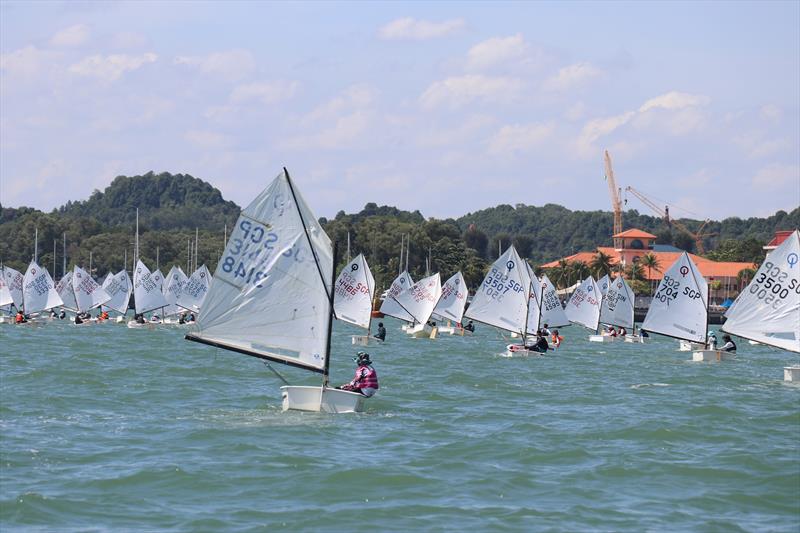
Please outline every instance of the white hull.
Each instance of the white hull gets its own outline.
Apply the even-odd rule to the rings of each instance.
[[[14,321],[13,317],[1,316],[0,317],[0,323],[13,323]]]
[[[730,360],[734,358],[735,354],[731,352],[727,352],[719,350],[699,350],[693,352],[693,356],[692,360],[696,362],[716,362],[726,360]]]
[[[435,338],[435,334],[434,331],[438,329],[430,326],[426,324],[419,324],[413,327],[409,327],[405,332],[414,338]]]
[[[127,327],[133,329],[155,329],[156,323],[147,322],[143,323],[139,323],[132,320],[127,323]]]
[[[504,356],[507,357],[527,357],[532,356],[536,357],[545,355],[543,353],[534,350],[530,350],[526,348],[520,344],[508,344]]]
[[[679,340],[679,351],[700,351],[705,349],[706,345],[703,343],[697,343],[684,340]]]
[[[753,340],[748,340],[749,344],[754,345],[761,345],[761,343]]]
[[[614,342],[617,338],[609,335],[592,335],[589,338],[589,342],[593,342],[605,343]]]
[[[377,345],[381,344],[385,342],[377,338],[366,335],[352,335],[351,338],[352,345],[360,346],[364,346]]]
[[[124,323],[125,321],[125,317],[123,316],[119,316],[114,319],[115,324],[116,323]]]
[[[307,386],[281,386],[282,396],[282,410],[296,410],[316,412],[341,413],[362,412],[366,397],[359,393],[330,388]]]
[[[632,343],[644,343],[644,337],[636,335],[626,335],[624,339],[625,342]]]
[[[784,381],[791,382],[800,382],[800,365],[793,365],[795,366],[784,367]]]

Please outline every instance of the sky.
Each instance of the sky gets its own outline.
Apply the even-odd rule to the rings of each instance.
[[[391,205],[441,219],[501,204],[560,204],[575,210],[611,210],[602,151],[609,150],[619,187],[632,186],[659,204],[670,202],[672,215],[714,219],[768,215],[800,206],[800,2],[236,2],[1,2],[0,7],[0,204],[49,210],[105,188],[116,176],[155,172],[188,173],[221,189],[224,197],[245,207],[285,166],[318,217],[358,211],[368,202]],[[651,210],[628,192],[627,207],[652,215]]]

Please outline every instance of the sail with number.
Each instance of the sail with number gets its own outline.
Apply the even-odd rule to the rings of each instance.
[[[800,231],[795,230],[786,240],[768,254],[750,283],[740,294],[734,303],[725,314],[726,320],[721,330],[748,339],[794,352],[800,352]]]
[[[470,319],[523,335],[527,327],[526,320],[530,288],[530,281],[528,272],[513,245],[508,248],[504,254],[493,263],[473,299],[464,316]]]
[[[685,251],[664,275],[653,298],[641,328],[647,331],[694,342],[705,343],[707,334],[708,292],[708,284]]]
[[[102,305],[102,310],[113,310],[124,315],[127,311],[132,290],[132,285],[128,274],[126,270],[122,270],[116,274],[109,273],[106,278],[102,286],[105,291],[109,294],[110,299]]]
[[[540,281],[542,292],[541,323],[543,327],[546,323],[550,329],[571,325],[565,313],[558,295],[556,287],[547,276],[543,274]]]
[[[79,312],[86,312],[106,302],[110,299],[110,295],[85,271],[81,267],[75,266],[73,271],[72,284]]]
[[[415,324],[425,324],[429,319],[441,295],[441,286],[440,277],[438,273],[420,280],[404,291],[395,296],[387,297],[381,309],[387,315]]]
[[[336,318],[363,328],[369,328],[371,320],[372,298],[375,288],[375,281],[363,254],[359,254],[344,267],[336,280],[334,296],[334,310]]]
[[[212,276],[204,264],[197,268],[184,285],[182,290],[178,296],[176,303],[178,306],[195,312],[200,312],[204,301],[209,291],[211,284]]]
[[[0,308],[10,308],[10,305],[14,303],[11,293],[6,282],[4,268],[0,266]]]
[[[600,310],[602,295],[601,291],[593,277],[589,276],[576,288],[566,306],[565,311],[566,316],[572,323],[576,323],[584,326],[590,329],[596,330],[599,324]]]
[[[188,280],[185,274],[179,266],[173,266],[168,273],[164,281],[162,289],[165,298],[168,303],[163,312],[164,316],[169,316],[177,314],[183,311],[176,303],[179,296]]]
[[[45,268],[40,267],[37,263],[32,261],[29,266],[23,278],[23,289],[24,311],[26,314],[39,312],[63,305],[63,302],[56,291],[52,278]]]
[[[397,307],[392,298],[411,287],[414,283],[407,271],[403,271],[392,283],[385,295],[380,310],[381,313],[388,314],[409,322],[413,322],[413,317],[409,314],[397,309]],[[397,316],[399,314],[402,316]]]
[[[292,185],[285,169],[262,193],[241,212],[214,274],[214,279],[197,320],[198,332],[187,335],[187,339],[322,373],[327,371],[329,320],[331,315],[333,258],[331,241],[300,194]]]
[[[56,290],[61,298],[63,303],[63,307],[72,311],[77,312],[78,310],[78,305],[73,287],[73,282],[72,280],[73,272],[69,271],[62,277],[56,285]]]
[[[468,292],[464,278],[461,272],[459,271],[448,279],[442,287],[441,297],[435,307],[432,314],[443,319],[448,319],[460,323],[463,316]]]
[[[153,273],[139,260],[134,271],[133,284],[135,304],[135,310],[138,315],[159,308],[164,307],[168,304],[161,291],[161,276],[159,271]]]
[[[24,277],[22,273],[8,266],[4,266],[4,274],[6,283],[15,307],[19,310],[23,308],[23,285]]]
[[[601,308],[600,319],[600,323],[623,327],[631,330],[634,326],[634,305],[635,297],[633,292],[622,276],[618,276],[615,280],[608,281]],[[602,292],[602,285],[600,288]]]

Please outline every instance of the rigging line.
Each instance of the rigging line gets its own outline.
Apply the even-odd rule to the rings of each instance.
[[[702,215],[680,206],[673,203],[660,198],[656,197],[652,195],[648,195],[651,199],[657,200],[673,208],[695,216],[700,217],[701,221],[706,219]]]
[[[290,383],[276,370],[270,365],[268,361],[263,361],[263,362],[267,368],[273,372],[286,386],[290,386]]]

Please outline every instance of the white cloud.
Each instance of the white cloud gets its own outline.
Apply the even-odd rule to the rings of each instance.
[[[53,46],[60,47],[76,47],[86,43],[89,39],[89,32],[88,27],[82,24],[77,24],[64,29],[58,32],[51,38],[50,42]]]
[[[118,79],[126,72],[136,70],[146,64],[155,62],[158,57],[156,53],[146,53],[138,56],[131,55],[115,54],[106,56],[98,55],[87,57],[69,67],[69,71],[80,75],[94,77],[106,81],[114,81]]]
[[[6,53],[0,55],[0,69],[12,74],[25,77],[33,77],[41,71],[43,66],[51,60],[53,54],[40,50],[33,46],[29,46]]]
[[[639,109],[640,114],[653,109],[657,109],[676,110],[691,107],[703,106],[709,103],[710,99],[706,96],[702,95],[695,95],[673,91],[646,101]]]
[[[760,117],[764,120],[775,123],[780,121],[782,117],[783,113],[781,108],[773,104],[768,104],[763,106],[760,110]]]
[[[379,34],[382,39],[391,40],[424,40],[442,37],[453,33],[461,29],[464,25],[464,19],[452,19],[439,22],[434,22],[407,17],[394,20],[385,25],[379,30]]]
[[[528,49],[528,45],[524,42],[522,34],[518,34],[508,37],[494,37],[475,45],[467,52],[467,68],[479,70],[514,61],[520,61],[526,56]]]
[[[304,122],[315,122],[321,120],[327,120],[334,119],[343,113],[355,110],[362,110],[372,106],[377,97],[377,90],[370,86],[365,84],[356,84],[347,88],[340,94],[331,99],[324,104],[316,108],[303,119]]]
[[[232,139],[230,137],[208,130],[190,130],[184,133],[184,139],[196,146],[203,149],[221,149],[229,147],[232,143]]]
[[[789,140],[783,139],[766,139],[764,133],[760,131],[745,133],[736,136],[733,140],[749,158],[761,158],[773,155],[790,146]]]
[[[752,185],[759,189],[775,190],[780,189],[786,185],[794,184],[794,188],[795,200],[800,192],[800,166],[775,163],[762,168],[756,174],[752,180]]]
[[[489,154],[500,155],[527,151],[551,137],[555,129],[554,123],[532,123],[534,124],[516,125],[508,125],[503,127],[489,140],[488,147]]]
[[[452,108],[456,108],[476,99],[488,101],[506,100],[517,95],[523,87],[523,83],[518,79],[506,77],[490,77],[482,75],[467,75],[447,78],[433,83],[420,97],[420,101],[423,107],[430,109],[444,105]]]
[[[280,101],[290,99],[296,92],[299,86],[298,82],[294,81],[289,82],[285,81],[261,81],[237,86],[232,92],[229,100],[234,103],[241,103],[251,101],[259,101],[265,104],[271,104]]]
[[[545,81],[543,85],[546,90],[553,91],[565,91],[586,83],[601,76],[603,74],[601,70],[586,62],[576,64],[561,68],[558,73]]]
[[[572,105],[565,111],[564,115],[567,119],[571,121],[575,121],[579,120],[585,116],[587,110],[587,106],[584,102],[580,101]]]
[[[121,32],[114,35],[111,40],[111,44],[116,48],[128,49],[139,48],[147,45],[148,41],[147,37],[139,33],[125,31],[127,32]]]
[[[635,111],[629,111],[622,114],[610,117],[595,119],[591,120],[585,124],[577,141],[577,147],[581,154],[587,156],[595,155],[599,150],[592,145],[601,137],[606,136],[631,120],[635,115]]]
[[[439,148],[445,146],[460,146],[472,139],[482,131],[495,123],[495,119],[487,115],[473,115],[468,117],[465,121],[457,126],[449,128],[442,128],[439,121],[434,122],[435,127],[428,131],[421,131],[419,127],[415,128],[417,142],[419,146]]]
[[[300,135],[287,139],[281,144],[282,148],[293,150],[307,150],[312,148],[329,149],[338,149],[351,147],[355,145],[357,140],[361,139],[363,134],[367,131],[371,121],[370,115],[363,111],[358,111],[337,118],[331,126],[317,133],[305,135]]]
[[[221,78],[228,81],[237,81],[246,77],[254,71],[256,67],[256,62],[254,56],[249,51],[240,49],[213,53],[206,56],[179,56],[174,59],[174,63],[178,65],[185,65],[194,68],[205,74]]]

